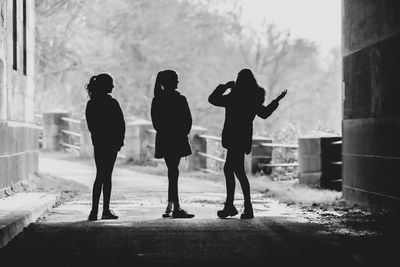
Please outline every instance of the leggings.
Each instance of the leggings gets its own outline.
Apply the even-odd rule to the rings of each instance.
[[[244,166],[244,162],[245,152],[238,150],[228,149],[227,152],[226,161],[224,167],[224,172],[226,180],[226,190],[227,194],[226,199],[226,205],[233,205],[234,200],[235,186],[235,174],[238,179],[240,183],[243,193],[245,206],[251,204],[250,187],[248,179],[245,172]]]
[[[168,182],[169,180],[168,189],[168,201],[170,202],[174,202],[176,207],[179,207],[178,188],[178,184],[179,170],[178,166],[180,161],[180,156],[166,156],[164,159],[166,163],[168,170]]]
[[[117,157],[117,152],[109,149],[99,148],[94,147],[94,155],[96,167],[96,176],[95,181],[93,186],[92,205],[92,210],[98,211],[98,207],[101,191],[103,188],[103,211],[108,211],[110,202],[111,192],[111,180],[113,168]]]

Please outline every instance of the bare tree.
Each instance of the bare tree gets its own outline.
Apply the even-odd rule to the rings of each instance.
[[[116,88],[114,94],[118,98],[127,117],[148,118],[155,74],[160,70],[170,68],[177,70],[179,74],[179,88],[189,101],[195,123],[208,128],[211,133],[220,133],[223,117],[222,110],[211,107],[207,101],[208,94],[220,83],[232,80],[240,68],[249,67],[254,71],[260,84],[267,90],[267,101],[278,94],[280,90],[288,88],[290,92],[277,113],[266,121],[256,121],[256,132],[268,134],[282,128],[283,124],[292,129],[309,129],[328,126],[326,117],[334,118],[330,114],[340,113],[335,92],[340,95],[340,72],[337,66],[339,55],[333,55],[327,65],[332,68],[324,68],[321,64],[317,46],[309,41],[291,37],[289,32],[280,30],[265,19],[261,32],[242,25],[239,2],[225,0],[191,1],[173,0],[168,1],[148,0],[104,0],[100,1],[86,0],[36,0],[37,24],[37,81],[37,108],[39,112],[56,107],[82,114],[87,98],[84,87],[92,75],[102,72],[110,73],[114,77]],[[231,4],[234,8],[228,12],[216,11],[211,7],[216,1],[223,6]],[[335,105],[325,104],[330,98]],[[317,111],[329,107],[323,112]],[[311,119],[308,114],[315,114]]]

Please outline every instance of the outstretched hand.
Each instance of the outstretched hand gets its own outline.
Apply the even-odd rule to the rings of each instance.
[[[278,101],[279,101],[284,98],[287,93],[287,89],[286,89],[275,99]]]

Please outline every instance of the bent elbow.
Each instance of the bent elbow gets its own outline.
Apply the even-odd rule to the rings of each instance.
[[[217,105],[217,101],[216,103],[215,98],[211,97],[208,98],[208,103],[210,103],[212,105],[216,106]]]
[[[272,114],[269,112],[265,112],[259,115],[261,117],[259,118],[266,119]]]
[[[208,102],[213,105],[215,105],[215,99],[210,95],[208,99]]]

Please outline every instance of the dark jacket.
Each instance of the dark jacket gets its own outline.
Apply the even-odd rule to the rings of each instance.
[[[210,103],[216,106],[225,107],[225,120],[222,133],[222,146],[227,149],[233,149],[241,151],[247,154],[251,152],[253,129],[253,121],[256,115],[264,119],[268,118],[276,109],[280,105],[278,101],[274,100],[267,106],[262,105],[265,99],[263,89],[259,87],[259,91],[254,92],[253,95],[246,95],[233,92],[223,95],[227,88],[225,85],[219,85],[211,94],[208,99]]]
[[[125,123],[122,111],[118,102],[108,94],[107,96],[96,97],[89,100],[86,107],[86,118],[89,131],[90,131],[93,145],[98,148],[104,148],[119,151],[124,144],[125,128]]]
[[[174,90],[175,91],[163,91],[161,95],[153,98],[151,106],[151,115],[153,126],[156,131],[155,150],[155,158],[162,158],[168,155],[173,155],[183,157],[187,156],[191,154],[191,149],[188,140],[188,136],[192,126],[192,119],[190,110],[186,98],[178,92]]]

